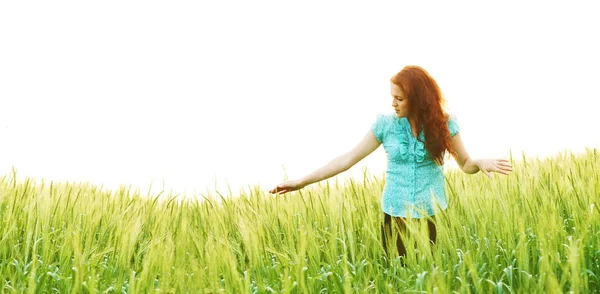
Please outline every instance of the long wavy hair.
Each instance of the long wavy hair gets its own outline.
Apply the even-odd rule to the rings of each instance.
[[[407,66],[391,78],[391,82],[401,88],[408,102],[408,116],[416,123],[418,135],[424,130],[425,139],[424,144],[430,156],[436,164],[441,165],[444,163],[444,155],[446,155],[446,149],[452,156],[456,154],[451,145],[451,136],[447,124],[450,116],[444,110],[446,102],[436,81],[422,68],[418,66]]]

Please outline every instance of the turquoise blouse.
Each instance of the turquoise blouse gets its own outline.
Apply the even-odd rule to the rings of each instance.
[[[445,179],[443,173],[443,166],[438,166],[429,155],[424,145],[424,131],[419,134],[420,141],[413,136],[409,122],[406,117],[398,118],[395,113],[390,114],[378,114],[376,120],[372,125],[371,130],[379,142],[381,142],[387,155],[387,167],[382,200],[382,208],[384,212],[392,216],[408,218],[421,218],[434,215],[434,204],[443,210],[447,208],[447,200],[445,196]],[[451,116],[448,122],[449,130],[452,137],[460,131],[455,116]]]

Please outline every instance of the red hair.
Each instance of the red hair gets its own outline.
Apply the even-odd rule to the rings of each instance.
[[[451,154],[456,155],[451,144],[451,137],[448,126],[449,115],[445,112],[443,108],[446,102],[436,81],[423,68],[416,66],[406,66],[398,73],[391,78],[391,82],[401,88],[404,93],[405,98],[408,99],[408,116],[416,123],[418,135],[424,129],[425,140],[424,144],[430,156],[437,165],[443,165],[445,152],[447,149]]]

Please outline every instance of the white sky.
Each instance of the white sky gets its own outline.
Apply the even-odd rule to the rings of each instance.
[[[149,184],[190,194],[223,187],[226,179],[235,187],[259,183],[266,191],[283,179],[284,167],[290,178],[301,177],[353,147],[368,131],[378,112],[390,112],[389,78],[407,64],[422,65],[437,80],[459,122],[467,150],[475,157],[507,157],[509,150],[546,156],[564,149],[581,150],[585,147],[600,147],[598,108],[600,71],[598,32],[600,18],[593,2],[505,2],[494,4],[471,2],[409,3],[405,2],[257,1],[98,1],[94,3],[87,1],[4,1],[0,3],[0,175],[9,173],[13,165],[19,174],[45,180],[89,181],[111,187],[126,183],[146,190]],[[365,166],[377,174],[386,170],[383,147],[341,176],[360,174]]]

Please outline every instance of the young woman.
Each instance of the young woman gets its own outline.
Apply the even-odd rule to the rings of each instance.
[[[492,172],[508,175],[512,170],[512,166],[507,159],[470,159],[459,134],[459,127],[455,118],[443,110],[445,102],[437,83],[423,68],[416,66],[407,66],[391,78],[391,89],[392,103],[395,113],[387,115],[378,115],[370,130],[358,145],[348,152],[334,159],[326,165],[302,178],[283,182],[268,192],[281,194],[300,189],[308,185],[329,178],[347,170],[378,148],[382,143],[387,155],[387,164],[386,179],[382,199],[382,208],[384,215],[382,234],[383,248],[387,252],[388,239],[394,238],[399,256],[406,256],[406,250],[400,232],[405,233],[407,219],[414,218],[427,221],[430,242],[436,244],[436,228],[434,220],[434,205],[443,210],[447,208],[443,170],[444,158],[447,151],[453,156],[460,167],[466,174],[474,174],[480,171],[491,177]]]

